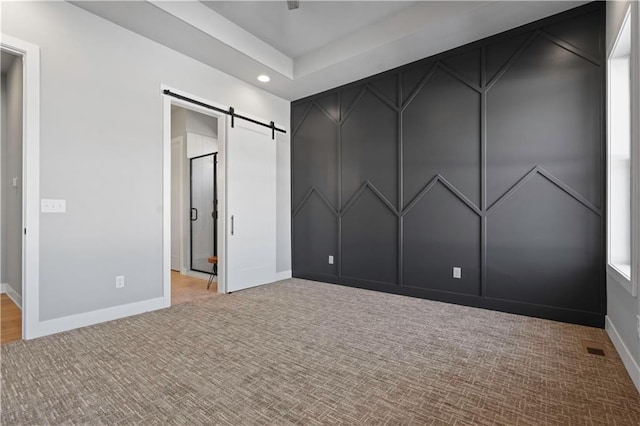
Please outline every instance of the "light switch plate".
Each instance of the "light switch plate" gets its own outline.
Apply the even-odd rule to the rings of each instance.
[[[329,255],[328,258],[328,263],[332,265],[334,264],[334,257],[331,255]]]
[[[42,199],[41,202],[41,211],[44,213],[66,213],[66,200]]]

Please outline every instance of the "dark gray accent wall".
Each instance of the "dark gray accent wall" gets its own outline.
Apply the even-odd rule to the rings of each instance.
[[[292,103],[292,180],[293,276],[601,327],[605,315],[604,136],[604,4],[595,3],[354,83]],[[462,267],[462,279],[453,279],[452,267]]]

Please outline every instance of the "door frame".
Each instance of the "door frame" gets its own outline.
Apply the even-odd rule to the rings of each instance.
[[[163,256],[162,266],[164,307],[171,307],[171,158],[171,105],[175,105],[183,108],[214,117],[218,119],[218,174],[217,178],[218,188],[218,239],[217,244],[219,257],[222,261],[218,263],[218,272],[217,289],[218,293],[226,293],[225,267],[226,253],[226,194],[227,190],[226,179],[226,126],[227,116],[204,107],[164,94],[166,90],[218,108],[225,109],[225,107],[212,101],[166,85],[161,84],[160,91],[163,102],[163,190]]]
[[[38,46],[2,33],[0,37],[0,49],[22,57],[23,63],[23,135],[22,206],[22,225],[23,231],[22,258],[22,338],[25,340],[39,337],[39,249],[40,219],[39,215],[40,181],[40,50]]]

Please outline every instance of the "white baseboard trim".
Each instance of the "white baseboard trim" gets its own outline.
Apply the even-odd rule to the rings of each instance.
[[[160,309],[164,307],[164,298],[160,297],[137,302],[98,310],[45,321],[39,322],[36,337],[41,337],[78,328],[96,324]]]
[[[605,321],[605,328],[626,369],[637,389],[640,393],[640,367],[636,361],[635,361],[626,345],[619,334],[616,328],[607,315]]]
[[[8,297],[22,310],[22,299],[21,295],[18,294],[11,285],[7,284],[6,283],[5,291]]]
[[[290,270],[286,270],[288,271],[276,272],[276,281],[278,281],[291,278],[292,276],[292,271]]]
[[[1,283],[0,286],[0,294],[7,294],[8,297],[21,309],[22,309],[22,297],[7,283]]]

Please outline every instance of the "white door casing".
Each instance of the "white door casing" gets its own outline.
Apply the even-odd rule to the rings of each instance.
[[[224,146],[225,134],[224,115],[202,106],[183,100],[177,99],[167,95],[163,95],[163,186],[163,252],[162,256],[163,290],[163,307],[171,307],[171,228],[172,222],[171,160],[171,106],[176,105],[180,107],[218,118],[218,136],[221,142],[219,148],[219,161],[224,162]],[[188,237],[183,239],[183,257],[182,274],[189,273],[186,268],[186,260],[190,256],[188,236],[189,216],[186,208],[189,202],[188,198],[189,192],[186,183],[188,179],[188,161],[186,157],[186,141],[183,140],[183,150],[184,160],[182,164],[183,172],[182,200],[183,210],[183,236]],[[160,88],[161,92],[167,90],[218,108],[225,108],[211,101],[186,92],[181,91],[161,83]],[[218,220],[218,247],[223,249],[218,255],[224,260],[224,235],[225,229],[224,212],[220,211],[220,216]],[[219,263],[218,292],[225,294],[224,261]],[[224,188],[225,177],[224,164],[219,164],[218,174],[219,180],[219,188]],[[224,191],[219,191],[219,199],[220,209],[225,206]]]

